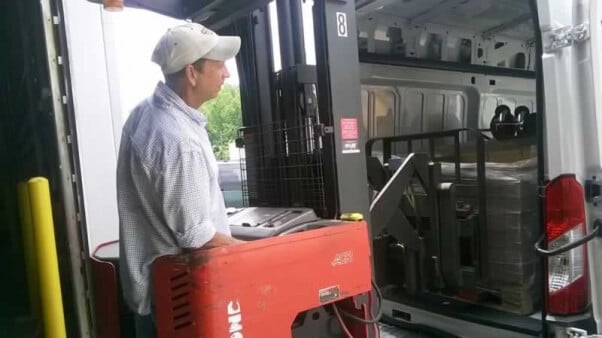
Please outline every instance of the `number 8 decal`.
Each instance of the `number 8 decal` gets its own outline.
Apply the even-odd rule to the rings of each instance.
[[[346,13],[342,12],[337,12],[336,14],[337,28],[338,36],[341,37],[346,37],[348,36],[347,27],[347,18]]]

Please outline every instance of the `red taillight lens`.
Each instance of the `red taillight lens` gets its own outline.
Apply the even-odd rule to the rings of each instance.
[[[580,183],[571,175],[557,177],[546,187],[545,196],[545,215],[546,233],[548,250],[553,250],[574,242],[585,236],[586,230],[584,200],[584,192]],[[564,315],[577,314],[585,311],[589,305],[587,255],[586,244],[566,252],[548,258],[548,271],[547,288],[548,310],[549,314]]]

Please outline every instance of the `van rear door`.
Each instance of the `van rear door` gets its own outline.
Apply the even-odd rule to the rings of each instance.
[[[590,10],[589,17],[591,36],[588,45],[590,52],[590,73],[592,86],[590,92],[593,99],[589,108],[589,114],[591,121],[586,125],[591,125],[592,131],[585,139],[588,147],[592,148],[591,164],[589,164],[598,175],[602,172],[602,2],[595,0],[590,0]],[[589,249],[593,310],[597,326],[598,333],[602,333],[602,241],[600,238],[601,231],[598,231],[598,238],[590,242]],[[597,220],[602,219],[602,206],[597,206],[592,203],[589,206],[590,220]]]
[[[599,237],[587,235],[595,231],[596,220],[602,218],[602,205],[596,206],[586,195],[592,180],[602,177],[602,147],[600,143],[602,127],[602,99],[599,95],[602,83],[600,56],[602,52],[601,30],[602,6],[597,0],[537,0],[543,52],[542,60],[544,99],[544,133],[543,137],[545,165],[544,200],[544,226],[547,231],[541,244],[547,247],[548,253],[543,252],[548,264],[548,274],[546,281],[548,319],[575,317],[592,310],[596,323],[598,332],[602,332],[600,313],[602,306],[602,243]]]

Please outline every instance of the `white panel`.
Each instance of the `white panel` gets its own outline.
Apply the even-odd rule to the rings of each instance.
[[[89,246],[92,251],[99,243],[118,239],[118,223],[115,181],[116,153],[116,128],[113,122],[113,111],[110,93],[111,89],[105,54],[105,37],[102,28],[102,7],[85,1],[71,0],[64,3],[65,18],[75,115],[83,189],[83,197],[88,235]]]
[[[430,92],[426,94],[424,108],[423,116],[424,116],[422,131],[425,132],[434,132],[443,130],[443,114],[444,100],[445,98],[443,94]]]
[[[410,89],[405,91],[406,98],[405,101],[406,104],[402,107],[401,118],[401,127],[400,125],[401,134],[411,134],[423,132],[422,127],[424,118],[423,109],[423,105],[425,98],[423,93],[419,90]]]
[[[593,143],[589,145],[597,148],[597,154],[596,163],[598,168],[602,168],[602,137],[599,135],[602,130],[602,95],[599,95],[602,91],[602,24],[597,24],[595,25],[591,25],[591,62],[593,82],[593,88],[592,88],[594,100],[591,111],[595,113],[595,123],[591,125],[595,125],[595,130],[586,141],[589,140]],[[602,3],[599,1],[591,1],[591,5],[592,7],[589,22],[598,22],[602,23]]]
[[[602,130],[602,88],[602,24],[591,25],[591,62],[593,82],[594,86],[590,89],[593,93],[594,100],[590,109],[594,114],[595,121],[590,124],[594,131],[588,131],[585,140],[587,147],[592,150],[591,155],[586,157],[590,161],[587,167],[594,168],[598,172],[602,172],[602,142],[600,134]],[[588,246],[590,260],[589,263],[591,276],[593,311],[596,320],[598,332],[602,332],[602,240],[598,239],[591,242]],[[598,23],[602,22],[602,4],[599,0],[591,1],[590,23]],[[602,210],[598,207],[589,208],[591,218],[602,218]],[[592,156],[594,152],[598,156]]]
[[[463,128],[466,124],[466,104],[463,96],[459,94],[446,94],[446,108],[443,115],[443,130],[455,129]]]
[[[571,48],[565,48],[553,53],[544,53],[543,58],[544,82],[546,102],[546,153],[548,176],[552,178],[568,173],[576,173],[580,176],[583,171],[583,146],[581,135],[580,109],[578,100],[573,100],[569,98],[577,98],[581,95],[577,92],[578,83],[575,51]],[[560,0],[549,1],[550,13],[542,12],[542,20],[551,22],[553,27],[563,24],[572,25],[572,3]],[[549,14],[551,18],[546,18],[544,14]],[[565,3],[564,8],[561,3]]]

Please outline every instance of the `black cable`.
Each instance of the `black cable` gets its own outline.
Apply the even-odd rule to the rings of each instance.
[[[356,316],[345,311],[341,309],[337,309],[343,317],[346,317],[355,321],[360,322],[366,324],[375,324],[379,323],[381,318],[383,314],[382,303],[383,305],[383,298],[380,290],[373,280],[371,282],[376,291],[378,303],[378,310],[376,315],[374,319],[369,320],[362,318]],[[335,304],[332,305],[336,308]]]
[[[541,237],[539,241],[534,246],[537,252],[542,255],[547,256],[555,256],[571,250],[576,248],[584,244],[593,239],[602,235],[600,231],[600,220],[596,220],[594,224],[595,228],[591,232],[582,238],[576,241],[569,244],[553,250],[546,250],[541,248],[541,244],[545,238],[545,234]]]

